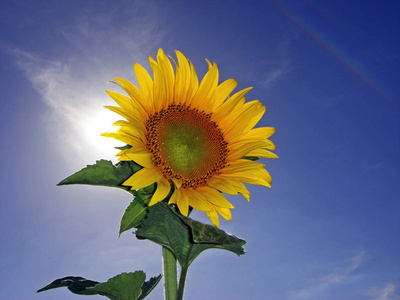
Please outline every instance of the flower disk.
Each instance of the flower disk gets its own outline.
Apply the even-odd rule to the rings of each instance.
[[[270,150],[275,150],[275,145],[268,139],[276,130],[270,127],[254,128],[265,112],[265,107],[257,100],[245,102],[245,94],[252,88],[247,88],[229,96],[238,83],[233,79],[229,79],[218,85],[219,74],[217,65],[207,61],[209,69],[200,84],[194,67],[181,52],[176,51],[177,59],[174,69],[169,59],[160,48],[156,60],[148,57],[153,74],[153,79],[141,65],[133,64],[139,87],[121,78],[115,78],[117,84],[126,91],[129,97],[110,91],[106,91],[120,106],[108,108],[126,119],[112,124],[119,127],[118,131],[102,135],[117,139],[131,146],[117,154],[122,161],[133,161],[144,167],[122,183],[134,189],[139,189],[157,183],[156,190],[149,204],[150,206],[167,198],[172,188],[172,194],[169,199],[169,204],[176,204],[183,215],[188,215],[189,207],[206,212],[214,225],[219,226],[218,213],[227,220],[231,220],[230,209],[234,208],[221,193],[234,195],[241,194],[248,200],[250,194],[243,183],[255,184],[270,187],[271,177],[261,163],[246,159],[248,157],[278,158]]]
[[[195,109],[190,109],[185,106],[172,104],[149,118],[146,128],[147,148],[153,155],[153,161],[157,167],[161,170],[165,178],[170,179],[174,178],[182,181],[182,188],[195,188],[206,185],[207,180],[217,173],[225,166],[228,151],[227,145],[220,130],[214,122],[210,120],[210,116]]]

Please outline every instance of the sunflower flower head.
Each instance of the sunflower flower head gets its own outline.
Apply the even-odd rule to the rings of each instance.
[[[254,128],[265,112],[265,107],[257,100],[246,102],[245,95],[251,88],[245,89],[231,95],[237,84],[236,80],[230,79],[218,84],[219,76],[218,66],[207,61],[208,71],[199,83],[195,69],[190,61],[180,52],[176,51],[177,61],[168,58],[160,48],[155,59],[149,58],[153,79],[141,65],[135,63],[134,68],[139,88],[123,78],[115,78],[116,82],[129,96],[110,91],[106,91],[119,106],[108,108],[122,116],[125,120],[117,121],[113,125],[120,127],[116,132],[104,133],[103,136],[112,137],[132,146],[117,153],[120,161],[133,161],[143,167],[122,184],[136,190],[156,183],[156,189],[150,201],[149,206],[166,199],[172,189],[168,204],[176,204],[182,214],[188,216],[189,207],[205,212],[215,226],[219,226],[218,214],[227,220],[232,220],[230,209],[234,208],[222,193],[233,195],[242,194],[248,201],[250,194],[243,182],[270,187],[272,180],[264,164],[245,158],[251,157],[278,158],[271,150],[275,150],[274,144],[268,139],[276,130],[271,127]]]

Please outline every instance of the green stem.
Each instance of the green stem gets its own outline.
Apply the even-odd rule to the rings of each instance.
[[[185,267],[181,269],[181,271],[180,275],[178,291],[177,300],[183,300],[184,289],[186,277],[188,269],[188,268],[186,265]]]
[[[164,280],[165,296],[165,300],[176,300],[177,288],[177,262],[175,257],[173,253],[168,249],[164,247],[162,248],[163,258],[163,264]]]

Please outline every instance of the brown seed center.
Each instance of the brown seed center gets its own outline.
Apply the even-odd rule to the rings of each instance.
[[[205,185],[207,180],[217,173],[225,166],[228,153],[227,144],[220,129],[215,122],[211,121],[210,116],[197,110],[181,105],[171,105],[166,108],[151,116],[146,125],[147,149],[153,154],[153,162],[163,173],[168,180],[173,178],[182,180],[182,187],[193,188]]]

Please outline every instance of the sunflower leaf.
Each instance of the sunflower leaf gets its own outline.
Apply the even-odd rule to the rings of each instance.
[[[221,245],[228,244],[233,244],[237,242],[242,241],[244,246],[245,241],[236,237],[236,236],[227,233],[219,229],[214,226],[201,223],[202,222],[195,221],[187,217],[179,216],[185,224],[186,223],[190,228],[192,235],[193,241],[196,243],[205,243]],[[240,255],[245,253],[244,252],[236,254]]]
[[[132,191],[135,197],[126,209],[123,215],[120,224],[119,236],[123,232],[131,229],[138,226],[141,222],[141,221],[145,219],[148,213],[147,206],[155,190],[155,184],[145,188],[143,188],[137,191]]]
[[[127,162],[128,161],[119,162],[114,166],[111,161],[103,160],[99,160],[93,165],[89,165],[81,170],[77,172],[58,183],[59,186],[63,185],[80,184],[114,187],[120,188],[131,192],[127,186],[123,186],[122,183],[130,177],[134,173],[141,169],[141,167],[135,163],[131,161]]]
[[[252,161],[256,161],[259,160],[259,157],[251,156],[246,156],[244,157],[243,158],[243,159],[247,159]]]
[[[96,292],[89,290],[87,290],[87,288],[92,287],[98,284],[99,284],[99,282],[90,280],[80,277],[73,276],[70,276],[58,279],[57,279],[47,285],[41,289],[38,290],[37,293],[61,287],[68,287],[69,290],[73,293],[81,295],[93,295],[97,294]]]
[[[155,183],[149,186],[138,190],[131,190],[129,186],[122,186],[123,182],[125,181],[136,172],[141,169],[141,166],[132,161],[123,161],[118,163],[114,166],[111,161],[103,160],[99,160],[93,165],[89,165],[86,167],[63,180],[58,184],[59,186],[64,185],[81,184],[114,187],[122,189],[130,193],[134,196],[134,199],[126,209],[121,221],[119,234],[136,226],[148,215],[147,206],[155,190]]]
[[[127,145],[120,147],[114,147],[115,149],[122,150],[130,149],[132,146],[127,144]]]
[[[136,197],[129,205],[126,209],[122,217],[120,222],[120,226],[119,235],[125,231],[129,230],[139,225],[142,220],[146,217],[148,213],[147,210],[147,204],[143,202],[140,198]]]
[[[132,300],[137,299],[142,293],[141,288],[144,283],[146,277],[144,271],[137,271],[133,273],[122,273],[110,279],[106,282],[97,285],[89,289],[94,291],[101,295],[105,296],[113,300]]]
[[[162,275],[160,273],[160,275],[150,278],[150,280],[143,283],[142,288],[141,286],[142,293],[137,299],[137,300],[141,300],[143,299],[151,293],[151,292],[157,285],[161,279]]]
[[[212,226],[203,224],[181,216],[173,212],[169,206],[164,202],[160,202],[152,207],[150,211],[147,219],[140,224],[135,234],[140,239],[148,239],[167,248],[172,251],[182,267],[188,267],[191,263],[202,251],[213,248],[224,249],[232,252],[238,255],[244,254],[243,245],[247,242]]]
[[[55,280],[43,288],[37,291],[38,293],[52,289],[62,287],[67,287],[73,293],[81,295],[102,295],[114,300],[141,300],[148,296],[159,282],[161,278],[161,274],[145,282],[145,273],[142,271],[137,271],[133,273],[122,273],[109,279],[107,282],[101,283],[80,277],[70,276]]]

